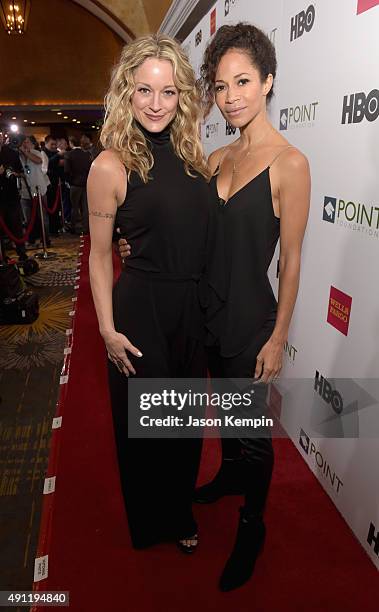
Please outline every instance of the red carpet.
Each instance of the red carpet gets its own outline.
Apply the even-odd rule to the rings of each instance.
[[[48,577],[34,584],[37,590],[64,590],[70,592],[70,610],[74,612],[123,611],[131,612],[196,611],[214,610],[225,612],[231,609],[256,612],[338,612],[377,611],[378,574],[360,545],[290,441],[275,440],[276,460],[273,481],[266,516],[268,535],[264,552],[257,564],[254,579],[245,587],[225,595],[217,590],[218,578],[233,542],[240,499],[233,497],[209,506],[195,506],[200,528],[200,548],[194,556],[188,557],[169,544],[137,552],[131,548],[118,480],[110,409],[108,398],[104,348],[99,334],[88,281],[88,243],[84,250],[74,329],[74,342],[64,404],[60,404],[62,427],[54,432],[48,477],[56,474],[56,491],[46,497],[37,557],[48,554]],[[219,458],[216,442],[207,442],[204,450],[200,480],[207,480],[215,472]]]

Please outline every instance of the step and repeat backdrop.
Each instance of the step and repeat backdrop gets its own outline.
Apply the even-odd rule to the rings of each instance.
[[[375,565],[379,568],[379,490],[378,485],[379,445],[379,294],[378,288],[379,238],[379,36],[379,0],[318,0],[311,4],[303,0],[218,0],[183,43],[198,74],[206,44],[221,24],[248,21],[263,29],[277,48],[278,70],[274,96],[269,111],[273,125],[309,158],[312,177],[311,210],[304,244],[300,289],[289,337],[285,347],[282,380],[271,392],[271,404],[297,448],[357,537]],[[215,107],[202,126],[202,140],[207,154],[239,136]],[[268,271],[273,288],[277,292],[278,250]],[[317,538],[317,525],[311,529]]]

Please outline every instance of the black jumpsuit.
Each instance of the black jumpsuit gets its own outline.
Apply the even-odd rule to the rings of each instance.
[[[211,224],[212,230],[208,254],[209,303],[207,313],[207,325],[208,364],[212,377],[228,379],[230,392],[233,378],[253,378],[258,353],[272,334],[276,320],[277,304],[267,274],[280,233],[280,220],[274,215],[271,193],[269,165],[265,170],[251,180],[226,202],[219,197],[217,190],[217,174],[212,178],[210,186],[213,203]],[[222,442],[223,460],[234,460],[235,470],[227,469],[228,477],[239,483],[245,494],[245,511],[249,514],[262,514],[270,485],[273,465],[273,448],[269,431],[265,431],[265,437],[242,437],[235,439],[224,438]],[[257,385],[258,413],[264,414],[267,385]]]
[[[114,288],[113,295],[113,310],[115,330],[124,334],[143,354],[142,358],[130,357],[139,377],[161,378],[186,377],[202,378],[206,376],[206,358],[204,346],[204,314],[199,297],[199,281],[203,272],[206,258],[206,244],[210,201],[208,184],[202,176],[190,177],[185,171],[183,162],[175,155],[170,139],[170,127],[157,134],[150,133],[138,124],[139,129],[143,132],[153,153],[154,165],[150,172],[151,178],[146,185],[134,171],[128,183],[126,200],[117,210],[116,224],[131,245],[132,252]],[[169,538],[183,538],[195,534],[197,527],[192,514],[192,496],[197,474],[201,451],[201,439],[139,439],[127,438],[127,397],[128,379],[110,362],[109,373],[113,417],[121,483],[133,545],[138,548]]]

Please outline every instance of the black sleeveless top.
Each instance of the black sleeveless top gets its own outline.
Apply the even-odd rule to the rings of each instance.
[[[194,171],[195,178],[190,177],[185,171],[183,161],[176,156],[170,138],[170,125],[160,133],[151,133],[138,123],[139,129],[143,132],[152,151],[154,164],[149,173],[149,180],[145,184],[136,172],[132,172],[128,182],[126,199],[117,211],[116,224],[131,245],[131,253],[126,262],[126,269],[137,270],[174,280],[198,278],[204,270],[206,258],[206,244],[210,204],[209,187],[204,177]]]
[[[245,349],[268,321],[275,322],[277,304],[267,274],[280,233],[280,221],[274,214],[272,202],[269,166],[231,197],[226,203],[217,195],[217,175],[212,177],[210,186],[213,203],[211,217],[211,233],[208,245],[208,280],[209,290],[207,316],[207,345],[220,345],[221,356],[234,357]]]

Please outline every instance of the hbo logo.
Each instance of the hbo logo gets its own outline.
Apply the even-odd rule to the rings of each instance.
[[[331,404],[333,409],[337,414],[341,414],[343,410],[343,401],[342,397],[338,391],[333,389],[330,383],[317,371],[316,372],[314,384],[314,390],[317,391],[327,404]]]
[[[302,11],[295,16],[291,18],[290,41],[292,41],[303,35],[304,31],[308,32],[312,29],[315,19],[315,7],[311,4],[306,11]]]
[[[362,92],[357,93],[344,96],[343,102],[342,119],[342,124],[349,123],[358,123],[362,121],[364,117],[371,122],[377,119],[379,115],[379,89],[373,89],[367,96]]]

